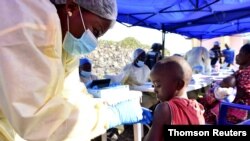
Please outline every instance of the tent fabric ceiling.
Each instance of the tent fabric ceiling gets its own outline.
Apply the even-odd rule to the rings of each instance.
[[[131,26],[141,26],[160,30],[169,32],[176,33],[187,36],[191,38],[203,39],[207,39],[216,37],[241,33],[250,32],[250,0],[117,0],[118,6],[118,14],[117,21],[121,23],[125,23]]]

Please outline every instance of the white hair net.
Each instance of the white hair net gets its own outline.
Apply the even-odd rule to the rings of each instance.
[[[117,7],[116,0],[75,0],[75,2],[81,6],[83,8],[103,18],[110,20],[115,21],[117,17]],[[58,4],[66,4],[66,0],[49,0],[53,3]]]
[[[143,49],[139,48],[135,50],[133,54],[133,60],[136,60],[138,56],[144,52],[145,52]]]
[[[219,46],[220,44],[220,42],[216,41],[215,40],[214,45],[215,45]]]

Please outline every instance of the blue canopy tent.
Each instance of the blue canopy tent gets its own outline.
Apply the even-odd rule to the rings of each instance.
[[[180,34],[191,38],[204,39],[208,39],[216,37],[229,35],[248,32],[250,31],[250,0],[117,0],[118,6],[118,16],[117,21],[128,26],[141,26],[154,29],[161,30],[163,34],[162,43],[164,47],[165,41],[165,33],[170,32]]]

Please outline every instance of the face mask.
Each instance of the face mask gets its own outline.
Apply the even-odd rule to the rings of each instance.
[[[91,76],[91,72],[83,71],[81,71],[80,74],[81,76],[87,78]]]
[[[64,39],[63,43],[63,47],[69,54],[74,55],[81,55],[88,54],[94,50],[97,46],[97,40],[95,36],[93,34],[88,28],[86,31],[85,25],[83,20],[81,11],[79,6],[78,5],[79,9],[81,18],[85,32],[83,34],[79,39],[76,38],[68,31],[67,32]],[[67,17],[68,26],[68,30],[69,30],[69,18]]]
[[[137,66],[142,67],[144,66],[144,62],[143,61],[139,61],[135,64],[137,64]]]
[[[97,45],[97,41],[95,37],[92,32],[89,29],[84,32],[80,39],[75,38],[70,32],[67,32],[64,39],[63,46],[64,48],[69,54],[74,55],[81,55],[88,54],[94,50],[96,50],[95,49]]]

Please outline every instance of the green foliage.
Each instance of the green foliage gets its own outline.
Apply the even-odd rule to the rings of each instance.
[[[121,41],[120,42],[120,46],[123,47],[127,48],[131,48],[135,49],[141,46],[141,43],[139,41],[132,37],[128,37],[126,38]]]
[[[118,44],[118,42],[109,40],[98,40],[98,44],[101,46],[105,46],[116,45]]]
[[[169,50],[165,48],[164,52],[164,56],[170,56],[170,51]]]
[[[124,48],[135,49],[137,48],[150,49],[150,45],[147,45],[143,44],[139,41],[133,37],[128,37],[118,42],[107,40],[99,40],[99,45],[104,46],[102,45],[107,46],[108,44],[108,46],[112,45],[119,46]]]

